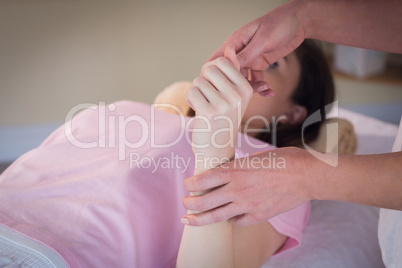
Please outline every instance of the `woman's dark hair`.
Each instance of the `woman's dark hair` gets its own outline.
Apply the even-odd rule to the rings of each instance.
[[[296,88],[291,97],[292,101],[296,104],[303,106],[307,109],[307,117],[319,110],[321,114],[321,121],[302,129],[303,122],[296,125],[284,124],[278,123],[275,131],[268,132],[264,132],[257,136],[257,138],[274,145],[278,147],[291,146],[298,146],[302,145],[302,130],[305,143],[309,143],[317,138],[321,124],[325,119],[325,106],[334,102],[335,94],[333,78],[329,65],[322,51],[314,40],[306,40],[294,51],[297,57],[301,68],[300,80]]]
[[[301,71],[299,81],[297,86],[291,97],[293,103],[306,107],[307,113],[307,118],[316,111],[320,111],[321,117],[321,121],[310,125],[304,129],[302,129],[303,122],[296,125],[284,124],[278,122],[274,130],[269,132],[263,132],[255,137],[278,147],[293,146],[300,146],[303,144],[302,139],[302,130],[305,143],[309,143],[317,138],[321,124],[326,119],[325,112],[325,106],[334,102],[335,94],[333,78],[330,68],[324,54],[315,41],[307,39],[294,51],[299,62]],[[195,116],[195,112],[190,108],[187,116]]]

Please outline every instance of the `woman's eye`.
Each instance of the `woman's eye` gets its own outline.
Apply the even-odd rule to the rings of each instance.
[[[278,67],[278,62],[276,62],[271,64],[270,63],[269,68],[270,68],[274,69]]]

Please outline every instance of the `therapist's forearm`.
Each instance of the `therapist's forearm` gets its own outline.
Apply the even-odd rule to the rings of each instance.
[[[316,174],[313,180],[305,178],[310,187],[311,193],[311,197],[315,199],[345,201],[350,202],[391,209],[402,210],[402,152],[394,153],[371,155],[349,155],[339,156],[339,162],[337,167],[332,167],[318,160],[311,160],[315,162],[310,166],[312,174]]]
[[[402,53],[402,1],[398,0],[389,0],[385,1],[371,0],[299,0],[303,4],[299,14],[303,21],[305,32],[305,37],[340,44],[360,47],[397,53]]]

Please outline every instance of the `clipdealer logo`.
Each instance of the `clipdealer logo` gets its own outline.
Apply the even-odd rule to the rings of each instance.
[[[211,119],[204,116],[198,116],[186,119],[186,117],[177,106],[169,104],[154,104],[150,106],[150,116],[144,117],[138,114],[125,114],[113,113],[117,108],[114,103],[107,105],[102,101],[98,105],[91,103],[85,103],[79,104],[70,109],[65,119],[64,132],[67,139],[71,144],[79,148],[85,149],[98,148],[118,148],[118,160],[125,160],[127,156],[127,149],[138,149],[145,145],[151,148],[170,148],[177,144],[184,138],[192,147],[201,148],[206,148],[210,146],[217,148],[222,148],[229,145],[218,143],[220,133],[227,132],[231,135],[236,135],[234,128],[234,124],[229,116],[220,115]],[[158,132],[156,122],[156,109],[161,106],[173,109],[178,113],[178,125],[179,131],[172,141],[157,143],[157,138]],[[90,123],[90,128],[95,128],[98,134],[97,137],[93,135],[89,137],[81,134],[86,131],[78,120],[78,126],[74,120],[75,116],[82,110],[88,110],[94,114],[94,121]],[[200,133],[208,133],[212,131],[212,121],[218,121],[227,127],[217,130],[213,132],[210,139],[204,143],[200,144],[193,143],[191,134],[195,132]],[[251,120],[266,120],[267,129],[261,131],[269,132],[270,130],[268,121],[260,116],[254,116],[247,121],[246,126],[248,132],[256,132],[257,130],[248,127]],[[133,124],[137,127],[137,141],[130,140],[127,130],[131,128]],[[254,142],[245,135],[245,143],[254,148],[259,148],[264,149],[266,145],[252,143]],[[196,119],[205,122],[205,128],[201,129],[192,128]],[[238,138],[235,143],[238,147],[242,146],[242,141]],[[241,113],[238,114],[237,122],[241,122]],[[276,120],[272,130],[274,133],[277,121]]]
[[[118,160],[126,160],[127,148],[136,149],[148,143],[151,148],[168,148],[177,144],[184,136],[189,144],[203,148],[213,146],[220,148],[228,145],[218,143],[213,139],[206,144],[192,144],[191,133],[196,131],[203,132],[211,130],[210,121],[206,118],[196,118],[204,120],[207,124],[206,129],[197,130],[192,128],[192,124],[196,117],[191,118],[186,120],[184,115],[178,107],[168,104],[151,105],[150,118],[143,118],[142,116],[135,114],[128,115],[112,114],[117,108],[114,103],[107,105],[101,101],[98,105],[91,103],[84,103],[74,106],[68,113],[65,120],[64,132],[67,139],[71,144],[79,148],[87,149],[94,148],[111,148],[118,147]],[[335,168],[338,164],[337,142],[338,142],[338,122],[324,122],[326,135],[326,152],[331,148],[336,148],[336,153],[324,153],[313,149],[305,142],[304,135],[305,129],[314,123],[321,122],[325,119],[321,113],[324,112],[327,116],[330,109],[334,110],[330,113],[335,117],[338,117],[338,103],[337,101],[326,106],[324,111],[318,110],[309,116],[304,122],[301,129],[302,144],[308,152],[321,161]],[[155,108],[159,106],[164,106],[173,109],[179,114],[180,124],[180,132],[174,141],[161,144],[156,143]],[[73,117],[80,111],[86,109],[91,110],[97,114],[97,120],[92,127],[96,127],[98,132],[98,137],[91,136],[92,140],[88,140],[79,136],[75,136],[73,125]],[[244,133],[253,132],[272,132],[275,141],[277,124],[286,117],[272,118],[273,122],[271,126],[267,119],[260,116],[253,116],[247,121],[243,130]],[[130,141],[126,136],[126,128],[130,123],[137,124],[139,129],[140,137],[135,141]],[[251,120],[262,120],[265,124],[265,129],[250,129],[249,126]],[[254,144],[245,134],[245,141],[250,146],[264,150],[262,144]],[[223,130],[228,131],[233,135],[233,123]],[[231,118],[221,118],[225,116],[218,116],[215,120],[229,121]],[[241,141],[237,139],[236,145],[241,148]],[[216,137],[218,133],[214,133],[212,137]],[[236,119],[240,122],[241,118]]]
[[[322,110],[318,110],[310,115],[305,121],[302,126],[302,143],[304,147],[308,152],[321,161],[333,167],[337,167],[338,163],[338,145],[337,147],[338,139],[338,122],[332,123],[327,123],[323,122],[326,126],[326,151],[329,151],[330,148],[335,148],[337,152],[331,153],[326,153],[320,152],[315,150],[305,143],[304,138],[304,129],[313,124],[318,122],[322,122],[325,118],[322,118],[321,111]],[[339,113],[338,112],[338,100],[332,103],[325,106],[325,113],[327,116],[331,109],[334,117],[338,117]]]

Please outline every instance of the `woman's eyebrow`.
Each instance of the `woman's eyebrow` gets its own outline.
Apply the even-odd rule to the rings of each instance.
[[[288,62],[288,55],[286,56],[284,56],[285,61]]]

